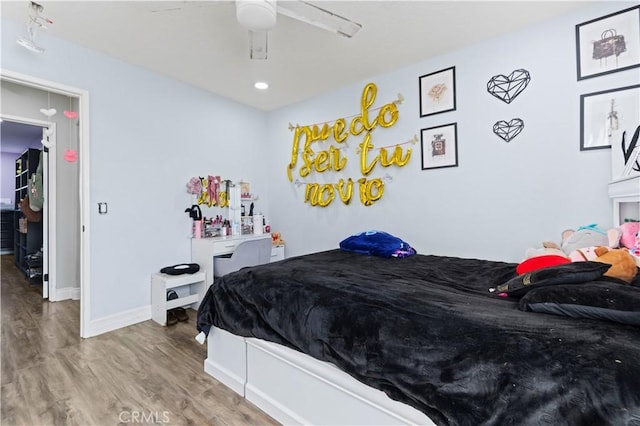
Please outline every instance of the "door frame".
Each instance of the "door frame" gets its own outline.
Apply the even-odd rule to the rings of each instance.
[[[89,109],[90,105],[89,91],[4,69],[0,69],[0,80],[12,83],[78,99],[79,147],[78,151],[79,173],[79,202],[81,227],[80,231],[80,336],[84,338],[90,337],[91,301],[90,296],[91,292],[90,271],[90,143],[89,121],[90,115]]]

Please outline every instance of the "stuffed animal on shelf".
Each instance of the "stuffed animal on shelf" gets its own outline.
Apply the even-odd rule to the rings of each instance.
[[[604,275],[622,280],[628,283],[630,283],[636,275],[638,271],[638,268],[632,255],[625,249],[611,249],[607,247],[597,247],[594,252],[597,256],[594,260],[598,262],[606,263],[612,265],[611,267]]]
[[[272,233],[271,234],[272,239],[272,243],[275,247],[277,245],[281,245],[285,244],[285,241],[283,240],[280,232],[274,232]]]

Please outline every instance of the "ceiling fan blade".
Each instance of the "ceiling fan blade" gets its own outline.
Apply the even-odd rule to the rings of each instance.
[[[234,3],[231,1],[219,0],[213,1],[203,0],[189,1],[185,0],[175,1],[170,1],[164,0],[162,1],[146,1],[144,2],[150,12],[154,13],[179,11],[187,8],[204,7],[216,5],[229,4]]]
[[[249,30],[250,46],[250,59],[255,60],[267,60],[268,31],[253,31]]]
[[[170,12],[180,10],[185,6],[185,1],[151,1],[146,4],[148,9],[151,13],[155,13]]]
[[[347,37],[352,37],[362,28],[361,24],[355,22],[326,10],[304,1],[281,1],[277,3],[277,12],[281,14],[338,34]]]

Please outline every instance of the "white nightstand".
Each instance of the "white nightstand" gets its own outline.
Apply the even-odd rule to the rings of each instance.
[[[205,272],[200,272],[192,274],[171,275],[160,273],[152,273],[151,283],[152,319],[160,325],[166,325],[166,315],[168,310],[178,307],[190,307],[197,310],[206,290],[205,285]],[[177,299],[167,300],[167,290],[174,288],[179,297]]]
[[[274,262],[279,261],[285,259],[285,248],[284,244],[280,244],[282,245],[277,245],[272,247],[270,262]]]

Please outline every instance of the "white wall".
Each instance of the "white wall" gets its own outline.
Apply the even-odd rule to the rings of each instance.
[[[257,207],[267,211],[266,190],[268,164],[263,161],[267,154],[264,140],[267,118],[263,112],[242,105],[54,37],[47,37],[45,55],[36,56],[19,47],[14,41],[25,31],[22,25],[2,20],[2,68],[90,91],[90,160],[91,221],[90,225],[91,309],[92,321],[150,305],[150,275],[162,267],[190,260],[190,246],[187,232],[190,220],[184,211],[192,202],[185,185],[191,176],[214,174],[233,179],[244,178],[252,183],[252,190],[263,196]],[[109,213],[103,216],[97,213],[97,202],[108,202]]]
[[[386,230],[412,244],[420,253],[521,261],[528,247],[540,246],[543,241],[559,241],[562,230],[594,223],[606,228],[612,226],[612,208],[607,193],[607,184],[611,177],[610,160],[611,150],[579,151],[579,94],[639,83],[640,71],[635,69],[577,82],[575,55],[575,25],[636,4],[605,2],[594,4],[576,13],[383,75],[375,76],[321,97],[279,110],[270,115],[270,134],[273,171],[269,196],[273,229],[283,231],[288,256],[335,248],[342,239],[356,232],[369,229]],[[368,208],[358,201],[355,187],[352,205],[346,206],[337,198],[325,209],[303,203],[305,187],[291,184],[286,177],[286,167],[290,160],[293,133],[288,130],[288,123],[312,124],[359,113],[361,92],[368,81],[378,85],[376,108],[393,101],[400,92],[407,100],[399,107],[400,117],[393,128],[372,131],[374,146],[379,147],[407,140],[424,128],[454,122],[458,124],[458,167],[421,171],[420,145],[414,146],[411,162],[404,167],[375,168],[370,177],[378,177],[390,173],[394,179],[386,184],[383,198]],[[456,66],[457,111],[419,118],[418,76]],[[531,73],[531,84],[509,105],[487,94],[486,83],[493,75],[509,73],[522,67]],[[341,177],[361,178],[356,147],[364,138],[349,136],[350,151],[347,170],[337,173],[326,172],[301,180],[334,183]],[[525,121],[525,130],[508,144],[492,134],[492,125],[499,120],[509,120],[518,117]]]
[[[588,9],[542,25],[390,73],[373,77],[316,99],[266,114],[48,35],[44,56],[31,55],[14,42],[23,32],[23,25],[2,20],[2,68],[88,90],[91,96],[90,151],[91,183],[91,307],[92,321],[150,305],[149,276],[161,267],[190,260],[189,240],[185,237],[190,222],[183,210],[192,204],[184,186],[191,176],[211,174],[247,179],[261,199],[255,208],[267,213],[275,230],[283,232],[289,256],[337,247],[340,240],[357,231],[375,228],[397,234],[415,246],[419,252],[519,261],[527,247],[537,245],[543,240],[558,240],[562,229],[595,222],[603,226],[611,225],[611,209],[605,186],[610,177],[609,150],[579,152],[579,94],[638,82],[636,70],[577,82],[575,74],[574,25],[633,4],[597,3]],[[377,106],[404,95],[398,122],[392,129],[377,129],[372,140],[377,147],[408,139],[425,127],[457,121],[458,125],[459,168],[420,171],[419,144],[410,163],[403,168],[376,169],[371,176],[392,175],[383,198],[370,208],[359,204],[356,191],[349,207],[337,200],[324,209],[303,204],[304,187],[297,188],[286,179],[292,137],[287,123],[314,123],[358,113],[362,88],[371,80],[379,86]],[[421,119],[418,112],[418,76],[455,65],[457,76],[457,111]],[[487,95],[485,85],[491,76],[524,67],[532,73],[532,84],[509,106]],[[490,132],[494,121],[515,117],[525,119],[526,130],[508,145]],[[360,178],[355,149],[361,138],[350,137],[349,169],[340,176]],[[108,215],[97,215],[97,202],[109,203]],[[334,178],[328,174],[320,177],[330,183]]]

